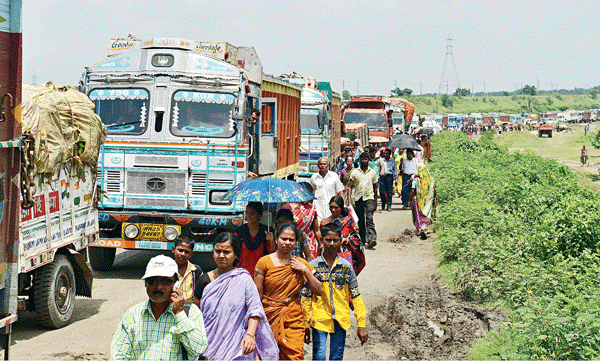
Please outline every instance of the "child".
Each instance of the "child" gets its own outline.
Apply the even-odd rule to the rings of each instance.
[[[330,335],[330,351],[329,360],[342,360],[345,346],[346,332],[350,325],[350,303],[353,304],[357,321],[357,334],[363,345],[368,339],[368,334],[366,328],[366,309],[358,288],[358,284],[355,273],[350,263],[337,255],[342,243],[341,233],[334,224],[327,224],[322,229],[323,254],[310,262],[315,269],[315,277],[322,283],[323,291],[322,296],[314,296],[306,286],[302,292],[302,306],[306,328],[305,343],[310,343],[311,331],[313,340],[313,360],[326,360],[327,335]],[[330,286],[330,282],[335,284]]]

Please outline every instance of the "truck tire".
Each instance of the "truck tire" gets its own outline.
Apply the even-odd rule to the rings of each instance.
[[[116,248],[111,248],[97,247],[89,246],[88,249],[89,262],[93,269],[97,271],[107,271],[111,269],[114,262],[116,252]]]
[[[39,324],[45,327],[55,329],[60,328],[68,324],[71,318],[74,308],[76,292],[75,276],[73,268],[69,260],[66,256],[57,254],[53,262],[40,268],[37,272],[34,282],[34,302]]]

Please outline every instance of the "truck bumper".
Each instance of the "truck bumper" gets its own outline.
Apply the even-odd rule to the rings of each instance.
[[[188,237],[195,242],[194,251],[212,252],[212,238],[220,232],[225,231],[233,231],[243,223],[243,216],[239,214],[229,215],[205,214],[201,215],[189,214],[176,214],[155,212],[143,213],[127,211],[112,211],[104,210],[99,212],[100,238],[94,245],[104,247],[134,249],[169,250],[174,246],[174,242],[161,238],[145,238],[137,237],[133,239],[125,238],[122,232],[123,224],[147,224],[164,226],[171,225],[180,227],[180,236]]]

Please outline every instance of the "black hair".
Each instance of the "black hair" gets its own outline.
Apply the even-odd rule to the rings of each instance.
[[[332,223],[329,223],[322,227],[321,232],[322,237],[324,237],[329,233],[335,233],[338,237],[342,238],[341,231],[339,227]]]
[[[275,235],[276,239],[280,236],[283,231],[287,230],[291,230],[295,234],[296,240],[297,242],[302,239],[302,236],[300,230],[292,223],[284,223],[279,226],[276,230]]]
[[[329,204],[334,203],[336,203],[341,209],[341,214],[344,218],[345,217],[348,215],[348,209],[344,207],[344,202],[343,198],[338,195],[335,195],[330,199]]]
[[[294,219],[292,211],[289,209],[285,209],[283,208],[277,211],[275,219],[277,220],[281,217],[283,217],[291,222],[293,222]]]
[[[256,113],[259,117],[261,114],[261,113],[258,109],[254,108],[251,110],[251,114]]]
[[[414,153],[413,149],[410,149],[410,148],[406,150],[407,156],[409,153],[413,154],[414,157]]]
[[[175,239],[174,243],[174,247],[176,247],[182,244],[187,244],[191,247],[192,251],[194,250],[195,242],[187,237],[183,238],[180,236],[179,236]]]
[[[311,194],[315,191],[314,190],[312,186],[309,182],[303,181],[304,182],[300,182],[300,186],[301,185],[307,189]]]
[[[354,159],[353,156],[346,156],[345,159],[346,162],[348,158],[351,158],[354,163]]]
[[[368,153],[369,151],[369,153],[376,152],[377,150],[374,146],[370,146],[369,149]]]
[[[370,159],[370,156],[368,152],[364,152],[360,154],[359,159],[365,158]]]
[[[234,267],[236,266],[239,260],[241,254],[242,248],[242,243],[241,239],[234,234],[230,232],[222,232],[217,235],[213,241],[213,246],[223,243],[230,242],[234,253],[236,257],[236,261],[234,263]]]
[[[247,207],[249,207],[253,209],[257,212],[259,216],[262,216],[264,211],[264,208],[262,203],[260,202],[248,202]]]

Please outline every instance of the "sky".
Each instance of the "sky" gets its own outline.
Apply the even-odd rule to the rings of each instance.
[[[600,1],[488,1],[419,1],[311,0],[299,1],[221,0],[217,1],[153,0],[25,0],[23,4],[23,82],[39,84],[51,80],[59,84],[77,84],[84,68],[105,58],[110,38],[125,37],[131,34],[138,38],[171,37],[202,41],[225,41],[235,45],[254,46],[263,66],[263,72],[277,76],[294,72],[332,83],[333,91],[341,93],[344,88],[352,94],[378,94],[386,96],[396,87],[413,89],[413,95],[452,91],[460,86],[476,92],[513,91],[526,85],[533,85],[540,90],[586,88],[600,85]]]

